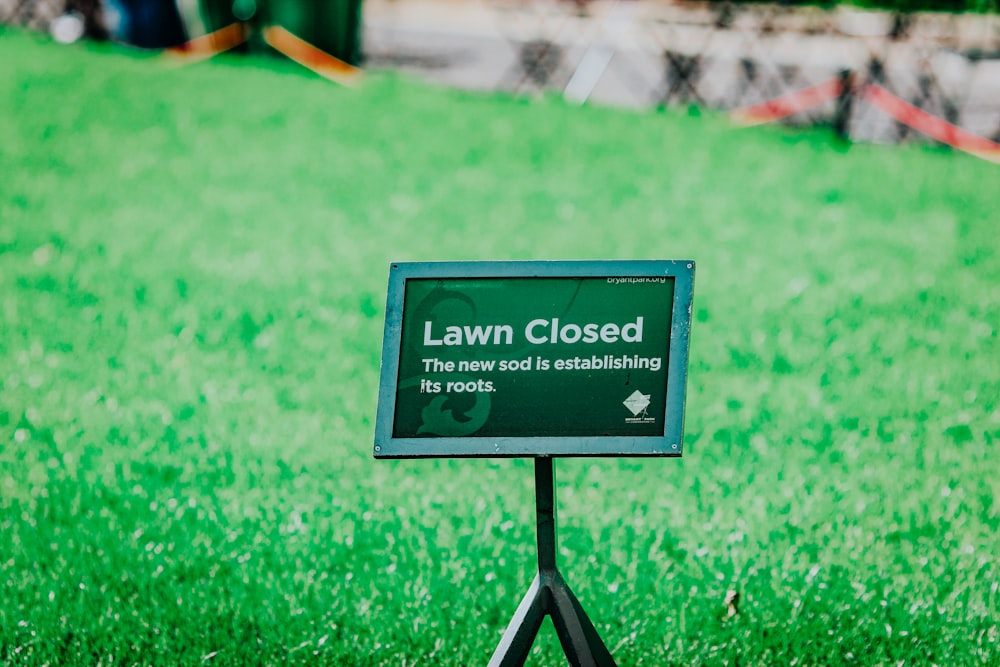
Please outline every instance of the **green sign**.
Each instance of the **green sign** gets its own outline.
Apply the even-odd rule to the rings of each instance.
[[[376,457],[622,455],[680,456],[694,266],[690,261],[591,262],[475,262],[401,263],[391,264],[374,453]]]

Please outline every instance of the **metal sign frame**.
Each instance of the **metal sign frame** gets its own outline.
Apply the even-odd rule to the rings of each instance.
[[[374,449],[374,458],[601,456],[681,456],[691,314],[695,264],[689,260],[625,260],[617,261],[422,262],[418,263],[394,263],[390,265]],[[393,437],[400,387],[400,363],[407,280],[434,279],[440,281],[471,278],[623,278],[665,278],[673,281],[673,299],[668,342],[663,340],[666,377],[663,434],[651,436],[611,435],[528,436]]]

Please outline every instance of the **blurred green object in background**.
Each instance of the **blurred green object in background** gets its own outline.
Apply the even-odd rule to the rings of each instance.
[[[279,25],[303,40],[329,54],[352,65],[361,64],[361,0],[200,0],[197,4],[197,12],[184,11],[190,38],[198,37],[200,32],[207,34],[220,30],[236,22],[248,22],[259,28],[266,25]],[[252,45],[260,44],[259,40],[251,40]]]
[[[359,65],[361,58],[360,31],[361,15],[361,0],[275,0],[269,3],[269,22],[283,27],[302,39],[329,54],[352,65]]]

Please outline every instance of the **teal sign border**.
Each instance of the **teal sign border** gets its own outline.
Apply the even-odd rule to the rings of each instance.
[[[618,261],[584,261],[442,262],[394,263],[390,265],[373,457],[382,458],[589,456],[681,456],[695,262],[688,260],[622,260]],[[667,357],[664,431],[662,436],[548,436],[488,437],[476,436],[454,437],[393,437],[399,379],[403,313],[407,279],[519,278],[609,278],[613,277],[665,277],[674,281],[670,337]]]

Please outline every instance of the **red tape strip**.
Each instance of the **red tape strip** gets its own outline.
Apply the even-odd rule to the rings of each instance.
[[[812,108],[831,100],[835,99],[843,92],[843,84],[839,78],[833,78],[822,83],[788,94],[760,104],[731,111],[731,118],[736,122],[745,126],[757,125],[781,119]]]
[[[211,33],[195,38],[184,44],[167,50],[168,55],[191,60],[196,60],[210,57],[233,48],[245,42],[249,35],[249,30],[245,23],[233,23]]]
[[[884,88],[875,84],[869,84],[863,91],[863,98],[871,104],[896,120],[936,140],[985,160],[1000,164],[1000,145],[994,142],[966,131],[911,104],[891,93]]]
[[[268,26],[263,32],[265,42],[273,48],[301,65],[326,78],[341,84],[348,85],[355,84],[363,71],[359,68],[351,65],[327,53],[296,36],[281,26]]]

